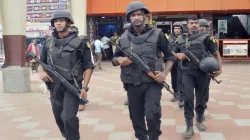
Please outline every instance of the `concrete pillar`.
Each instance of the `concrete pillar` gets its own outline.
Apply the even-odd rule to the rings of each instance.
[[[87,36],[87,25],[86,27],[87,22],[86,18],[87,10],[87,0],[72,0],[70,1],[71,9],[70,8],[71,12],[71,13],[74,20],[74,22],[76,26],[77,28],[78,26],[79,31],[79,35],[82,35]]]
[[[79,35],[83,35],[83,36],[87,37],[87,0],[71,0],[70,3],[71,8],[70,6],[70,8],[72,16],[74,21],[74,24],[77,28],[78,26],[79,34]],[[91,51],[92,61],[94,64],[93,55]],[[91,41],[93,40],[89,39],[90,42],[93,42]]]
[[[25,65],[25,57],[26,35],[26,7],[27,1],[25,0],[1,0],[0,7],[1,12],[2,16],[3,34],[4,49],[7,68],[3,69],[3,88],[5,93],[21,93],[30,92],[31,89],[30,84],[30,69],[26,67],[24,67]]]

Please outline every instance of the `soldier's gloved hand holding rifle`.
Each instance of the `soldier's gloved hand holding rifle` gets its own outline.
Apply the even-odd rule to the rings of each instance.
[[[159,83],[163,83],[165,80],[167,75],[163,72],[157,71],[155,71],[156,76],[155,77],[155,81],[157,81]],[[131,64],[132,63],[134,63],[127,57],[118,57],[117,60],[119,64],[123,66],[127,66]]]

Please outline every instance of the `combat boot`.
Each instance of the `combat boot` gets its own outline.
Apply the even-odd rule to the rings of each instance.
[[[178,104],[179,108],[183,108],[184,106],[184,101],[180,101],[179,99]]]
[[[196,122],[197,120],[196,125],[199,131],[206,131],[207,128],[206,127],[203,123],[204,119],[205,119],[204,115],[197,115],[196,118]]]
[[[190,138],[194,135],[194,131],[193,127],[189,127],[189,129],[188,127],[184,133],[183,132],[183,137],[186,138]]]
[[[194,134],[193,123],[193,119],[186,119],[186,123],[187,127],[186,131],[183,133],[183,137],[186,138],[191,138]]]

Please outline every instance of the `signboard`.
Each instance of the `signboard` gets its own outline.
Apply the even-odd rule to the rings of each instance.
[[[87,17],[87,22],[88,24],[87,25],[88,39],[90,42],[90,43],[94,42],[94,41],[96,38],[96,21],[95,17]]]
[[[246,44],[227,44],[226,46],[226,43],[223,47],[223,56],[248,56],[248,45]]]
[[[61,10],[70,11],[70,1],[68,0],[27,0],[27,16],[26,21],[33,22],[46,22],[50,21],[51,15],[50,13],[53,13],[54,11]],[[51,3],[51,5],[48,5],[48,3]]]

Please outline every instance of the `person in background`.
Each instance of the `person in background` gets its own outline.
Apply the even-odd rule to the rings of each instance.
[[[110,39],[118,45],[119,43],[119,36],[117,31],[115,31],[114,34]],[[112,45],[112,47],[113,55],[115,53],[115,49],[116,49],[115,45]]]
[[[27,54],[28,52],[32,52],[39,58],[40,58],[39,47],[38,42],[35,38],[32,43],[28,46],[27,50]],[[36,71],[37,73],[38,64],[34,59],[30,59],[28,60],[31,64],[32,62],[32,71]]]
[[[94,49],[95,57],[95,62],[94,67],[95,65],[95,71],[97,68],[97,66],[99,70],[102,70],[101,64],[102,58],[102,52],[103,50],[105,56],[104,44],[100,41],[100,36],[97,36],[97,39],[95,40],[93,46],[94,44],[95,50]]]
[[[110,47],[109,44],[109,39],[106,35],[102,35],[101,42],[103,43],[104,47],[104,53],[106,54],[105,57],[106,55],[105,60],[109,60],[108,56],[109,58],[110,56],[110,52],[109,54],[110,50],[109,52]]]

